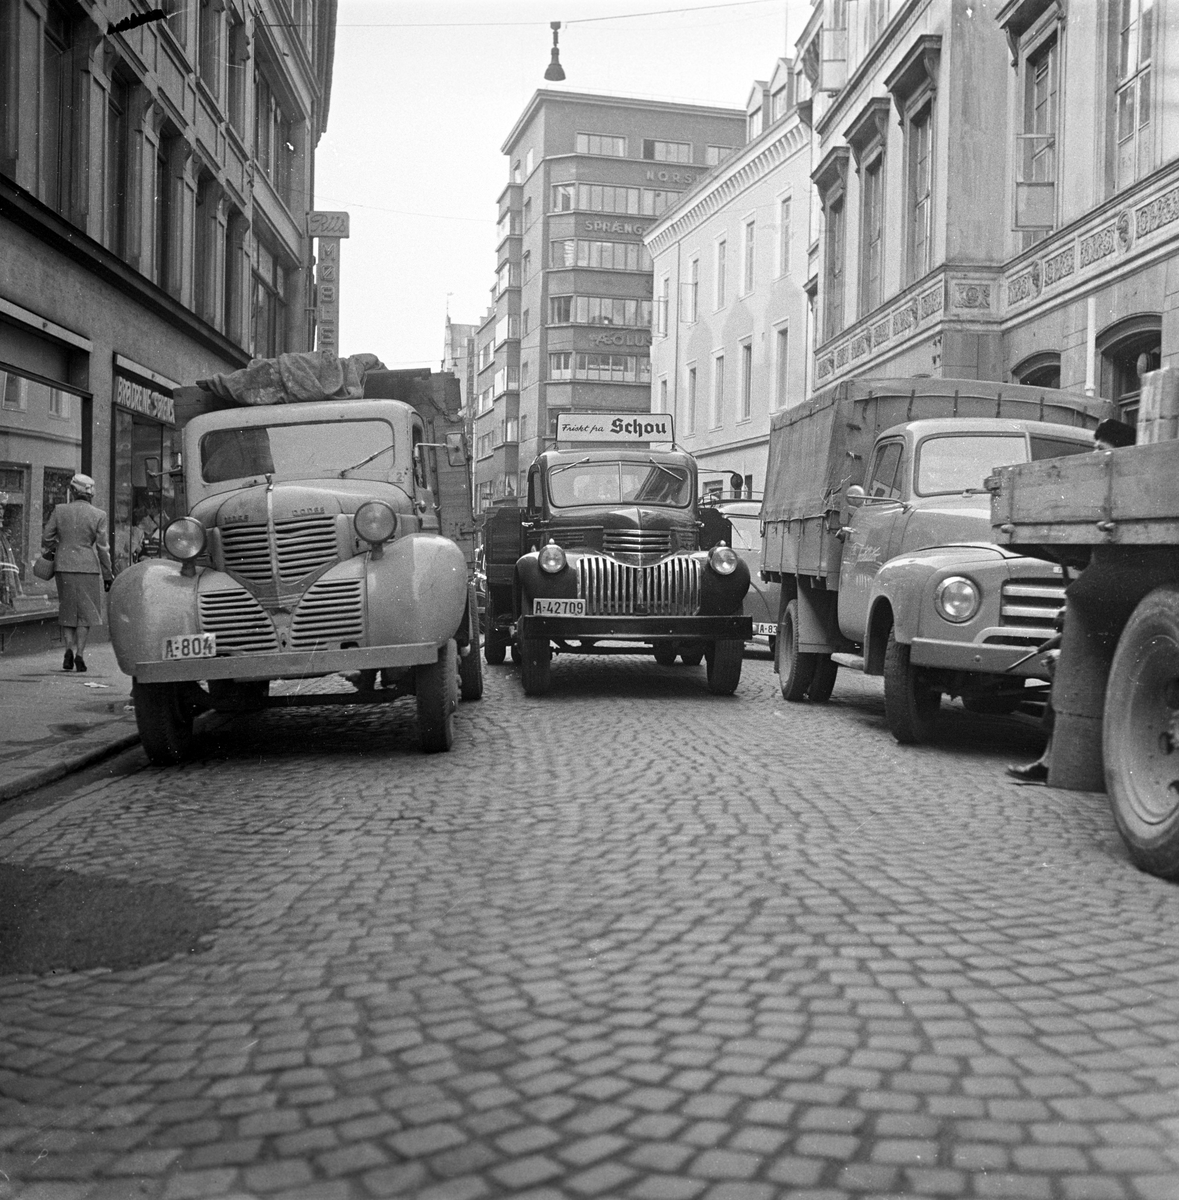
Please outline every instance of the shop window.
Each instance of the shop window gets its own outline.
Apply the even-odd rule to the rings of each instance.
[[[145,558],[162,557],[161,538],[163,529],[186,510],[182,477],[179,471],[181,444],[181,432],[169,425],[116,405],[113,409],[112,505],[110,515],[112,564],[116,573],[131,564]]]

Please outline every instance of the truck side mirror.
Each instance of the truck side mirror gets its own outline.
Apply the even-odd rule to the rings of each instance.
[[[148,478],[158,478],[160,474],[160,461],[158,457],[154,456],[148,456],[144,458],[144,467],[145,473]]]
[[[445,443],[448,463],[451,468],[463,466],[467,463],[467,454],[462,433],[457,431],[446,434]]]
[[[850,508],[857,508],[861,506],[866,497],[866,493],[861,485],[849,485],[846,490],[846,495],[847,503]]]

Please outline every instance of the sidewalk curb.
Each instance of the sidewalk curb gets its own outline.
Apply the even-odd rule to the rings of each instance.
[[[115,754],[138,745],[140,740],[137,731],[113,739],[98,741],[68,758],[33,766],[16,778],[0,783],[0,802],[6,801],[70,775]]]

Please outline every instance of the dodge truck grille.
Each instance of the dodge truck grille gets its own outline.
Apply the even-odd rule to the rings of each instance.
[[[632,529],[613,529],[604,531],[602,547],[607,554],[651,554],[666,555],[671,552],[671,531]]]
[[[243,588],[201,591],[198,598],[198,608],[202,632],[216,634],[218,654],[259,653],[278,650],[277,638],[274,626],[255,598]]]
[[[1058,578],[1024,579],[1005,582],[1002,587],[1000,611],[1000,623],[1004,626],[1019,627],[1020,633],[992,635],[987,642],[1032,647],[1050,639],[1056,633],[1056,618],[1065,605],[1065,585]]]
[[[275,521],[274,534],[279,576],[286,580],[297,580],[337,559],[334,519],[331,515]],[[267,526],[263,523],[243,525],[236,525],[221,529],[221,542],[226,570],[254,583],[267,583],[273,575]]]
[[[327,649],[344,641],[359,642],[364,635],[364,610],[363,579],[321,579],[309,588],[293,614],[290,632],[291,650],[309,651]]]
[[[586,600],[586,615],[693,615],[699,610],[701,561],[684,557],[674,557],[650,566],[628,566],[603,557],[588,556],[577,561],[578,595]]]

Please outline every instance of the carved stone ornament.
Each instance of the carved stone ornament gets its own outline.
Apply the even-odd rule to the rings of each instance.
[[[1123,252],[1127,251],[1131,248],[1133,241],[1133,230],[1129,212],[1123,209],[1117,215],[1115,226],[1120,247]]]
[[[955,307],[971,309],[991,309],[991,289],[989,285],[969,283],[955,283]]]

